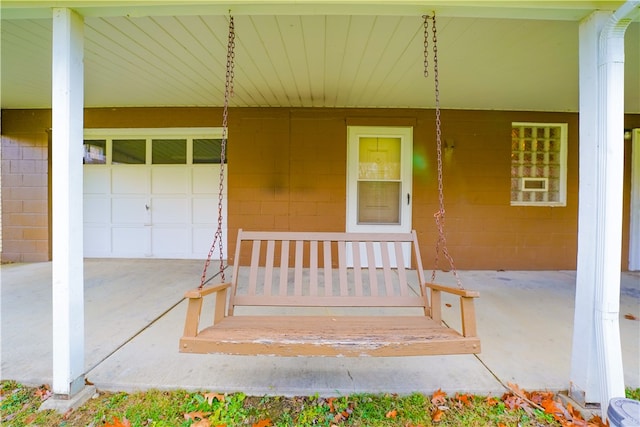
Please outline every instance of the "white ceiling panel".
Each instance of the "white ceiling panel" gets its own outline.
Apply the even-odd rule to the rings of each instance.
[[[433,70],[428,80],[423,77],[423,23],[420,15],[362,13],[354,2],[354,14],[320,13],[299,14],[289,13],[240,13],[235,18],[235,77],[232,107],[404,107],[425,108],[434,107]],[[85,22],[85,102],[87,107],[158,106],[219,106],[223,104],[229,16],[171,13],[165,8],[155,15],[137,9],[128,16],[116,13],[117,7],[104,17],[90,7]],[[578,110],[578,21],[574,19],[509,19],[499,16],[494,9],[478,9],[475,18],[468,11],[456,14],[449,10],[437,19],[441,104],[442,108],[572,111]],[[51,18],[25,19],[14,12],[16,19],[3,19],[1,29],[1,108],[48,108],[51,103]],[[626,32],[625,107],[626,112],[640,112],[640,24],[634,21]],[[569,11],[564,9],[544,12],[550,17],[569,16]],[[428,62],[433,65],[433,42],[429,33]],[[586,2],[565,2],[567,8],[574,4],[584,8]],[[572,13],[577,16],[585,10],[576,8]],[[518,10],[511,8],[509,14],[514,15]]]

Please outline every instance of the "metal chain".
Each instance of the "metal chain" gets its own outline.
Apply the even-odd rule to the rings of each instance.
[[[423,15],[424,39],[424,58],[423,69],[424,77],[429,77],[428,67],[429,69],[428,56],[428,38],[429,34],[428,25],[429,15]]]
[[[440,105],[439,77],[438,62],[437,35],[436,18],[435,13],[432,17],[433,67],[435,90],[436,139],[437,155],[437,169],[439,209],[434,215],[438,231],[438,240],[436,244],[436,251],[434,265],[431,278],[432,282],[435,281],[436,273],[439,261],[440,250],[449,263],[452,272],[459,288],[463,289],[463,287],[452,257],[448,251],[444,229],[445,223],[445,213],[443,183],[442,146],[441,116]],[[425,31],[424,47],[425,53],[425,66],[424,75],[428,77],[427,64],[428,35],[426,29],[429,16],[423,15]]]
[[[223,203],[224,181],[226,158],[226,150],[228,130],[228,113],[229,99],[233,94],[234,67],[235,59],[235,32],[233,16],[230,16],[228,36],[224,101],[223,111],[222,134],[220,160],[219,188],[218,199],[218,218],[217,229],[204,266],[201,278],[201,282],[199,288],[202,289],[207,281],[206,276],[217,242],[219,250],[219,260],[220,264],[219,271],[221,282],[225,282],[224,250],[223,243]]]

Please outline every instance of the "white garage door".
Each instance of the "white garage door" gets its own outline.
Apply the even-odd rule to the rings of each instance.
[[[86,257],[171,258],[192,258],[201,259],[207,256],[218,222],[218,205],[221,129],[196,129],[173,128],[169,129],[99,129],[85,131],[84,184],[84,249]],[[223,236],[226,236],[226,191],[223,197]],[[218,248],[213,257],[219,257]],[[226,237],[222,244],[226,247]]]

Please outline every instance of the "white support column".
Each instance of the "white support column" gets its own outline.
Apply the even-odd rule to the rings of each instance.
[[[84,103],[83,54],[84,22],[81,16],[68,8],[53,8],[52,82],[52,259],[53,323],[53,393],[60,398],[69,398],[79,392],[84,386],[84,320],[83,237],[83,111]]]
[[[609,400],[614,397],[624,397],[624,383],[619,326],[619,303],[622,227],[623,174],[624,156],[623,128],[624,114],[624,33],[630,21],[624,19],[640,2],[630,1],[613,14],[597,11],[580,24],[580,159],[578,260],[570,391],[573,398],[582,403],[600,403],[603,419],[605,418]]]

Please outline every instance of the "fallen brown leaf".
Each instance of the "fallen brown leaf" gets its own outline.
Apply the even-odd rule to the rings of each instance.
[[[439,409],[436,409],[432,414],[432,421],[438,423],[436,422],[440,422],[445,412]]]
[[[252,427],[268,427],[272,426],[272,423],[270,419],[264,419],[266,420],[261,420],[258,422],[253,424]]]
[[[332,413],[336,412],[333,402],[334,402],[336,398],[334,397],[330,397],[329,399],[328,397],[327,404],[328,402],[330,412]]]
[[[397,414],[397,410],[390,410],[392,411],[388,411],[385,416],[387,418],[396,418]]]
[[[455,397],[460,407],[464,406],[468,406],[468,407],[472,406],[473,395],[469,394],[458,394],[457,392]]]
[[[486,403],[490,406],[494,406],[498,404],[499,402],[499,400],[495,397],[489,396],[485,399],[485,403]]]
[[[103,424],[103,427],[131,427],[131,424],[129,420],[125,417],[121,420],[120,420],[116,417],[115,416],[112,423],[107,423]]]
[[[432,404],[436,406],[444,405],[446,402],[446,393],[444,392],[440,389],[438,389],[433,395],[431,401]]]
[[[225,396],[221,394],[212,392],[208,392],[210,393],[204,393],[203,395],[210,405],[212,404],[214,399],[224,403],[225,399]]]
[[[640,320],[636,316],[630,313],[628,313],[624,315],[624,318],[630,320]]]
[[[207,416],[211,414],[211,412],[195,411],[193,412],[186,413],[182,416],[184,416],[185,420],[191,420],[195,421],[198,419],[203,419],[207,417]]]

